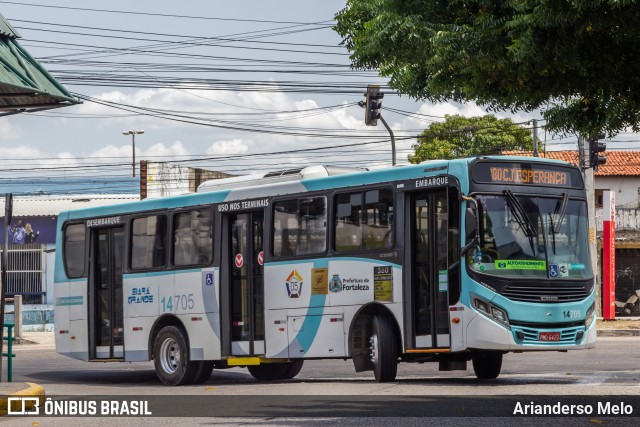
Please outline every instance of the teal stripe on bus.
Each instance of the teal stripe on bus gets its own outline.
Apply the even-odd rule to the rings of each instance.
[[[275,266],[295,264],[314,263],[314,268],[328,268],[328,263],[336,261],[363,262],[371,263],[379,265],[391,266],[392,267],[401,268],[400,264],[391,263],[387,261],[377,260],[372,259],[368,258],[350,257],[330,257],[326,258],[317,258],[302,260],[278,261],[265,263],[265,266]],[[321,263],[325,266],[323,267],[315,266]]]

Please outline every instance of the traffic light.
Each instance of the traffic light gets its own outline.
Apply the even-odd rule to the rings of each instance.
[[[380,118],[381,113],[382,101],[384,94],[380,92],[380,86],[376,85],[369,85],[365,94],[366,98],[365,119],[365,124],[368,126],[377,126],[377,119]]]
[[[595,138],[591,139],[589,142],[590,161],[592,168],[593,166],[594,171],[598,171],[598,166],[606,163],[606,156],[600,154],[605,152],[607,143],[598,141],[605,138],[605,134],[600,134]]]

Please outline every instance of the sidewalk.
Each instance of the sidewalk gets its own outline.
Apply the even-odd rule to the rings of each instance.
[[[26,397],[39,397],[41,402],[45,395],[45,391],[44,387],[38,384],[26,382],[5,382],[7,378],[3,378],[4,382],[0,383],[0,415],[6,415],[8,411],[8,399],[15,396]],[[12,350],[16,356],[14,363],[19,363],[20,352],[24,351],[45,350],[55,350],[54,332],[23,332],[23,338],[14,342]],[[25,409],[33,408],[34,400],[25,401]],[[22,409],[11,406],[13,410],[17,410]],[[6,343],[4,349],[6,352]]]

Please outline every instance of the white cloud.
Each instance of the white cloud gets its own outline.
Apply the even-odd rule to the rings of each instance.
[[[21,131],[20,127],[16,126],[10,121],[6,118],[0,118],[0,140],[13,140],[19,138],[21,134]]]
[[[206,151],[206,155],[217,155],[226,154],[230,155],[235,154],[243,154],[249,152],[249,145],[254,145],[254,141],[250,140],[245,141],[241,139],[237,138],[232,140],[225,140],[217,141],[210,146]]]
[[[166,147],[163,143],[157,143],[146,149],[139,149],[139,147],[136,147],[136,156],[139,156],[141,158],[145,157],[152,161],[156,157],[161,156],[165,157],[180,156],[185,156],[190,154],[190,153],[181,141],[175,141],[170,147]]]

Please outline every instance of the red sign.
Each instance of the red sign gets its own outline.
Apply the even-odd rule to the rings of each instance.
[[[560,332],[540,332],[539,337],[539,341],[559,341],[560,339]]]
[[[243,265],[243,255],[239,253],[235,256],[235,264],[237,268],[241,268]]]
[[[258,264],[262,266],[264,263],[264,252],[262,251],[260,251],[257,258]]]

